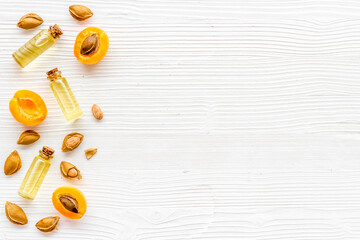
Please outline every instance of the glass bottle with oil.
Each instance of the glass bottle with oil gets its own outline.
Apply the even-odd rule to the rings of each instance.
[[[54,150],[48,147],[44,146],[42,150],[39,151],[39,155],[35,157],[29,169],[28,170],[26,175],[18,192],[19,195],[27,199],[32,200],[34,199],[46,175],[51,164],[51,160]]]
[[[45,29],[41,31],[16,51],[12,55],[16,62],[23,68],[25,67],[44,52],[53,45],[63,32],[59,27],[59,26],[55,24],[48,29]]]
[[[61,71],[60,71],[56,68],[47,72],[48,78],[51,81],[50,86],[62,111],[67,121],[71,121],[76,119],[83,115],[83,113],[67,81],[64,77],[61,76]]]

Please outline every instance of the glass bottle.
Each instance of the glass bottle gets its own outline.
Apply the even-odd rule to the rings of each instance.
[[[47,72],[48,77],[47,78],[51,81],[50,86],[62,111],[67,121],[71,121],[76,119],[83,115],[83,113],[71,89],[68,84],[67,80],[63,77],[61,75],[61,71],[60,71],[56,68]]]
[[[45,29],[41,31],[16,51],[12,55],[16,62],[23,68],[33,61],[33,60],[39,56],[49,48],[53,45],[63,32],[56,23],[48,29]]]
[[[26,175],[18,192],[19,195],[27,199],[32,200],[34,199],[46,175],[51,164],[51,160],[54,150],[48,147],[44,146],[42,150],[39,151],[39,155],[35,157],[29,169],[28,170]]]

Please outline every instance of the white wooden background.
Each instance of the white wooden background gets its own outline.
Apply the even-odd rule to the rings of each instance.
[[[23,168],[13,176],[0,175],[0,209],[8,200],[24,207],[30,222],[25,226],[15,226],[6,219],[4,211],[0,211],[0,239],[49,239],[190,240],[236,240],[337,240],[360,239],[360,1],[356,0],[271,0],[92,0],[86,1],[0,0],[0,155],[2,164],[11,151],[18,149],[23,161]],[[35,128],[42,138],[33,146],[16,146],[17,137],[26,128],[15,121],[8,111],[8,101],[19,88],[37,91],[46,101],[49,112],[46,121]],[[50,234],[40,233],[33,225],[42,217],[58,214],[51,202],[51,193],[61,185],[75,185],[84,192],[88,202],[88,211],[82,220],[72,220],[62,217],[57,231]],[[73,55],[73,44],[77,33],[89,25],[105,29],[111,40],[107,56],[96,66],[81,65]],[[54,47],[24,70],[19,69],[10,54],[41,29],[58,23],[65,33]],[[50,90],[45,72],[57,66],[67,78],[85,113],[82,120],[67,125]],[[17,195],[17,190],[33,158],[44,144],[56,149],[53,165],[36,199],[28,202]],[[71,131],[78,131],[86,135],[83,143],[76,151],[65,154],[60,151],[63,137]],[[16,28],[16,21],[27,12],[36,12],[46,21],[40,28],[26,31]],[[72,162],[83,172],[83,180],[73,183],[61,178],[58,164],[63,160]],[[94,17],[84,22],[77,22],[68,14],[68,6],[75,3],[87,5],[94,11]],[[103,108],[106,117],[99,122],[92,118],[90,108],[95,103]],[[100,152],[88,161],[83,154],[83,149],[97,146]]]

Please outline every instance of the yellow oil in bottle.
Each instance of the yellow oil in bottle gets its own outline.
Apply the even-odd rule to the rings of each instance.
[[[61,29],[56,25],[50,27],[49,30],[45,29],[41,31],[16,51],[12,55],[16,62],[23,68],[25,67],[44,52],[53,45],[62,33]]]
[[[32,200],[34,199],[46,175],[51,164],[51,159],[54,152],[54,150],[48,147],[44,146],[39,155],[35,157],[29,169],[28,170],[26,175],[18,192],[19,195],[27,199]]]
[[[83,115],[83,113],[71,89],[68,84],[67,80],[63,77],[61,75],[61,71],[60,71],[56,68],[52,70],[48,72],[47,71],[48,79],[51,81],[50,86],[64,115],[67,121],[71,121],[76,119]]]

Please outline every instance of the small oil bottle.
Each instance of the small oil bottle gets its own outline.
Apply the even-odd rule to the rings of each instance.
[[[32,200],[34,199],[46,175],[51,164],[51,159],[54,152],[54,150],[48,147],[44,146],[42,150],[39,151],[39,155],[35,157],[22,183],[18,192],[19,195],[27,199]]]
[[[15,52],[12,55],[16,62],[23,68],[33,61],[33,60],[39,56],[49,48],[55,43],[57,38],[63,33],[59,26],[55,24],[48,29],[45,29],[41,31],[31,39],[27,42]]]
[[[67,121],[71,121],[76,119],[83,115],[83,113],[71,89],[68,84],[67,80],[63,77],[61,75],[61,71],[60,71],[56,68],[47,72],[48,77],[47,78],[51,81],[50,86],[65,117]]]

